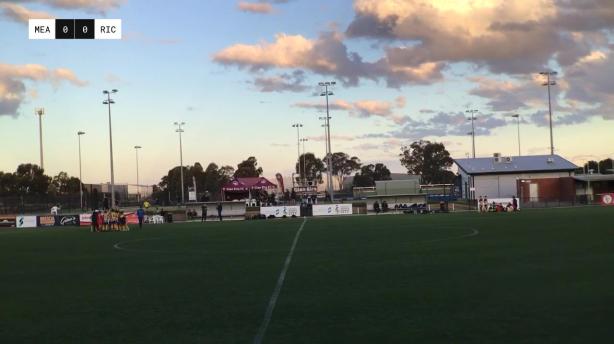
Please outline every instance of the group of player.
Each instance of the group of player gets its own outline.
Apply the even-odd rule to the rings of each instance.
[[[478,202],[478,210],[480,213],[495,212],[513,212],[518,211],[518,201],[514,195],[511,202],[508,202],[505,206],[501,203],[497,203],[495,202],[489,203],[487,196],[480,196]]]
[[[102,211],[96,210],[92,213],[91,218],[91,231],[94,232],[127,231],[130,229],[128,228],[126,216],[123,211],[115,209],[108,209],[110,210]]]

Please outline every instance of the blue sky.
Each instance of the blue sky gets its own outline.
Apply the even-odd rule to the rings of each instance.
[[[83,130],[84,182],[108,181],[108,129],[102,89],[118,88],[113,109],[113,133],[117,182],[135,183],[134,145],[141,145],[141,181],[156,184],[164,173],[178,163],[178,140],[172,122],[185,120],[184,161],[233,165],[254,154],[269,177],[278,172],[289,174],[296,159],[296,134],[290,124],[301,121],[308,151],[324,156],[323,128],[317,118],[323,99],[314,95],[318,81],[335,80],[331,127],[334,151],[344,151],[367,162],[386,162],[393,171],[402,172],[397,156],[402,145],[421,138],[444,142],[454,157],[464,157],[471,149],[464,112],[468,108],[479,109],[477,154],[484,157],[498,151],[507,155],[517,154],[516,127],[507,114],[522,114],[522,154],[542,154],[549,151],[549,136],[544,117],[547,95],[535,73],[550,67],[560,72],[555,92],[555,146],[558,153],[580,164],[586,159],[614,156],[614,139],[611,133],[614,103],[611,65],[612,19],[592,20],[602,24],[584,27],[583,11],[563,7],[557,0],[523,1],[459,1],[453,6],[441,1],[406,0],[396,4],[389,0],[323,1],[184,1],[98,0],[84,6],[80,1],[36,0],[28,1],[0,1],[0,142],[3,148],[0,170],[14,170],[19,162],[38,162],[38,130],[33,108],[44,107],[45,168],[51,175],[61,171],[77,175],[77,130]],[[56,18],[122,18],[123,36],[122,41],[27,40],[27,18],[43,13]],[[526,17],[542,24],[539,28],[527,27],[519,40],[515,27],[527,24]],[[535,45],[533,38],[549,37],[553,43]],[[466,19],[480,14],[483,24],[476,24]],[[613,6],[603,0],[586,0],[601,6]],[[262,13],[256,13],[249,4],[256,4]],[[415,18],[433,18],[416,24]]]

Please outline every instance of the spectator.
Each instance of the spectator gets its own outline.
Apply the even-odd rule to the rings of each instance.
[[[377,201],[373,204],[373,208],[377,215],[378,214],[380,213],[380,206],[378,202]]]
[[[205,222],[206,221],[207,213],[207,205],[205,204],[204,203],[201,207],[201,222]]]
[[[144,209],[141,207],[139,207],[136,212],[136,213],[138,220],[139,224],[139,228],[142,228],[143,223],[144,219],[144,214],[145,216]]]
[[[218,215],[219,219],[219,221],[222,221],[222,210],[223,208],[221,203],[218,203],[217,208]]]

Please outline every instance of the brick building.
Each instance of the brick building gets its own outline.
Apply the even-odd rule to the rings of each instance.
[[[509,157],[503,157],[497,153],[492,158],[459,159],[455,160],[461,180],[462,197],[468,199],[475,199],[485,195],[490,199],[510,198],[514,196],[520,198],[521,202],[573,201],[576,196],[576,182],[574,178],[574,172],[577,166],[565,159],[557,155],[544,155]]]

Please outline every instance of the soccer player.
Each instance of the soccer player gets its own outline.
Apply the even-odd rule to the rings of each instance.
[[[219,221],[222,221],[222,210],[223,208],[221,203],[218,203],[217,208],[218,215],[219,219]]]
[[[206,221],[207,213],[207,207],[204,203],[201,207],[201,222],[205,222]]]
[[[144,209],[141,207],[140,206],[138,210],[137,208],[136,214],[138,219],[139,224],[139,228],[142,228],[143,223],[144,219],[144,214],[145,216]]]
[[[98,213],[95,209],[91,215],[91,231],[94,232],[98,231]]]
[[[482,196],[479,196],[478,205],[478,210],[481,214],[482,213],[484,209],[483,206],[483,200]]]

